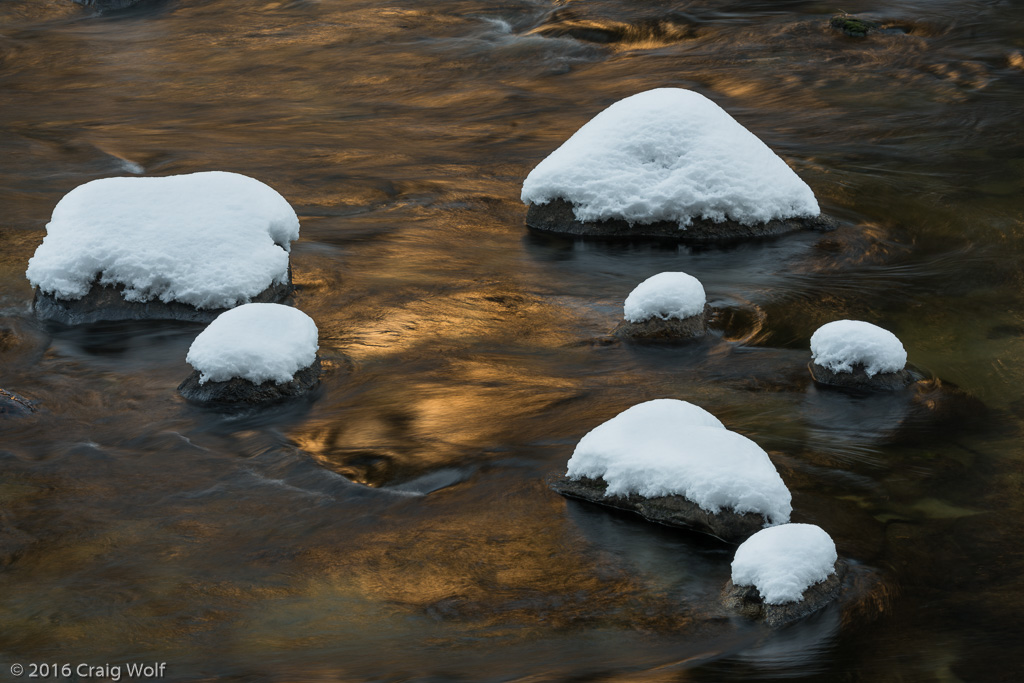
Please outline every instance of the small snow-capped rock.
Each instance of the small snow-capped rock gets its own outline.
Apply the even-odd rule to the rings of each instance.
[[[300,395],[317,386],[320,378],[320,362],[318,358],[318,330],[313,320],[302,311],[279,304],[246,304],[220,314],[194,341],[185,359],[196,369],[178,388],[184,397],[200,404],[260,404]]]

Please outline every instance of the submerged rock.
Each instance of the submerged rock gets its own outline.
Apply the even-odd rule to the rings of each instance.
[[[123,296],[123,286],[112,287],[94,284],[87,294],[78,299],[64,300],[36,289],[33,304],[36,315],[39,319],[69,325],[77,325],[107,321],[138,320],[175,320],[195,322],[210,322],[229,308],[202,309],[176,301],[165,302],[158,300],[142,302],[126,300]],[[279,303],[286,300],[294,291],[290,268],[287,281],[273,284],[252,299],[252,303]]]
[[[661,221],[631,224],[623,219],[579,220],[575,217],[573,204],[563,199],[554,199],[545,204],[531,204],[527,212],[526,223],[528,227],[541,231],[585,237],[614,239],[647,238],[673,240],[685,243],[703,243],[726,242],[768,237],[804,230],[826,231],[835,229],[837,222],[824,214],[812,217],[798,217],[779,219],[748,225],[730,220],[719,222],[706,219],[694,219],[689,226],[682,229],[676,221]]]
[[[584,477],[576,479],[561,476],[550,479],[549,484],[552,489],[562,495],[617,509],[636,513],[650,521],[676,527],[684,528],[711,535],[731,543],[739,543],[764,527],[764,517],[755,513],[740,513],[724,508],[714,513],[703,509],[695,503],[680,495],[657,496],[648,498],[635,493],[624,495],[606,495],[608,484],[603,480]]]
[[[0,388],[0,417],[11,417],[24,416],[36,412],[36,408],[31,401],[15,393]]]
[[[866,37],[870,32],[879,30],[881,27],[879,24],[844,13],[833,16],[830,20],[830,26],[834,29],[838,30],[851,37]]]
[[[296,372],[291,380],[280,384],[271,379],[258,383],[242,378],[235,378],[224,381],[213,381],[201,382],[201,374],[197,369],[178,386],[179,393],[190,402],[212,407],[250,407],[278,402],[306,395],[319,385],[322,373],[321,360],[317,358],[310,366]]]

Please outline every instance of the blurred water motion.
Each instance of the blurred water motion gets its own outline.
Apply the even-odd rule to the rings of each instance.
[[[64,0],[0,2],[0,205],[0,386],[38,401],[39,413],[0,425],[0,650],[12,661],[168,661],[169,678],[530,681],[839,680],[1012,680],[1021,667],[1024,486],[1021,457],[1024,217],[1023,18],[1015,4],[974,1],[846,5],[891,29],[858,41],[826,27],[833,7],[811,2],[444,1],[439,2],[170,0],[107,13]],[[214,169],[260,177],[290,200],[302,217],[302,238],[293,251],[297,304],[317,321],[328,375],[315,401],[242,414],[211,414],[186,406],[175,394],[197,326],[131,323],[69,329],[36,324],[24,271],[59,197],[88,179],[127,174],[163,175]],[[659,86],[691,87],[716,100],[787,160],[812,187],[840,229],[727,248],[588,243],[526,233],[518,189],[529,169],[596,113],[620,97]],[[822,524],[856,568],[848,599],[790,630],[769,632],[723,611],[717,594],[728,577],[731,547],[557,497],[544,484],[587,430],[637,402],[658,397],[691,399],[767,449],[794,495],[794,521]],[[853,397],[813,388],[806,368],[810,333],[836,317],[866,319],[896,332],[916,365],[935,375],[907,397]],[[708,340],[682,347],[640,347],[609,341],[625,296],[639,282],[663,270],[683,270],[701,278],[716,311]]]

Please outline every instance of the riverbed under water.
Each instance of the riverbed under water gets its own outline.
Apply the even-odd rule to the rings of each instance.
[[[821,2],[314,1],[168,0],[108,14],[61,0],[3,0],[0,17],[0,386],[39,402],[36,415],[0,421],[0,657],[11,662],[104,663],[166,661],[169,680],[578,681],[790,680],[953,681],[1017,680],[1024,662],[1024,464],[1020,445],[1024,396],[1024,4],[1018,1],[850,2],[841,9],[885,20],[892,31],[856,40],[827,27],[836,6]],[[205,170],[244,172],[271,185],[295,205],[303,226],[292,255],[297,306],[317,320],[327,375],[314,400],[244,415],[215,414],[185,404],[174,389],[189,372],[184,353],[202,326],[179,323],[118,323],[70,329],[36,323],[24,270],[57,200],[80,183],[111,175],[185,173]],[[726,248],[574,241],[527,232],[518,190],[528,171],[592,116],[621,97],[663,86],[692,88],[719,103],[791,164],[841,227]],[[664,396],[696,402],[767,449],[794,497],[793,521],[820,524],[852,565],[847,597],[795,627],[773,632],[728,613],[718,602],[734,549],[717,541],[563,499],[546,488],[583,433],[635,403]],[[809,336],[819,325],[838,318],[866,319],[897,333],[919,371],[937,380],[908,400],[852,397],[814,388],[807,371]],[[640,281],[663,270],[683,270],[701,279],[718,314],[708,341],[674,348],[609,343],[625,295]]]

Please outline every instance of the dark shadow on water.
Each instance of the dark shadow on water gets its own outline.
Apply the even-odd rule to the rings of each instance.
[[[197,334],[205,328],[205,324],[174,321],[155,320],[151,321],[128,321],[104,322],[73,326],[67,326],[53,322],[45,323],[45,330],[52,336],[53,344],[66,354],[72,356],[84,356],[116,359],[123,363],[143,362],[147,364],[158,358],[166,358],[171,350],[184,346],[185,352]],[[179,357],[184,361],[184,353]]]
[[[275,429],[282,430],[305,421],[309,416],[316,402],[323,397],[325,390],[323,383],[300,397],[260,406],[239,406],[223,405],[201,406],[182,400],[185,406],[185,415],[195,421],[198,431],[216,434],[230,434],[241,431],[257,429]]]
[[[174,0],[74,0],[75,3],[80,5],[87,10],[93,11],[96,16],[109,20],[119,20],[143,18],[152,18],[173,10],[177,4]]]

